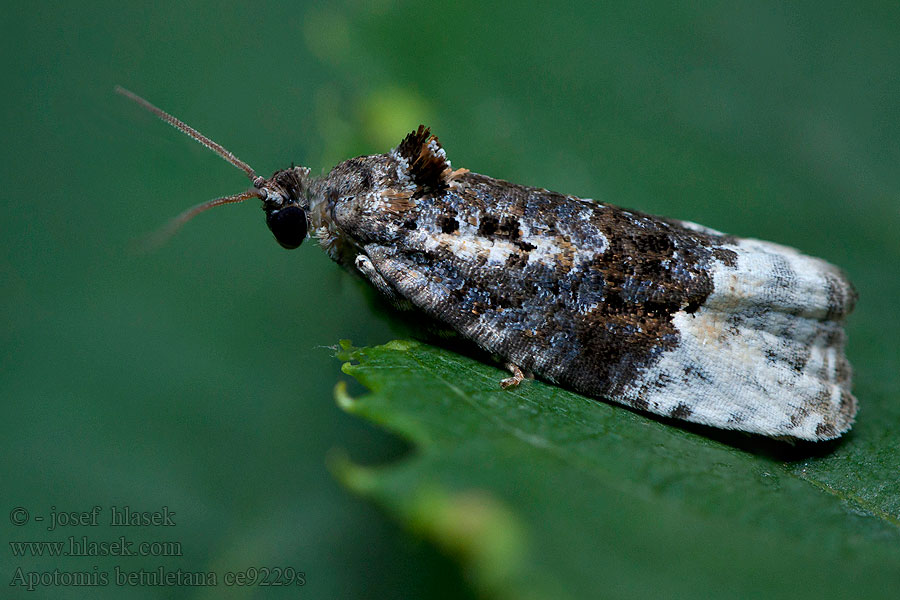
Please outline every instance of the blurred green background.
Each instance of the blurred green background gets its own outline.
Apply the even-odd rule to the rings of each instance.
[[[99,3],[15,3],[5,6],[2,41],[3,196],[0,220],[0,397],[2,401],[0,476],[4,536],[0,562],[3,597],[107,598],[295,597],[296,592],[260,588],[49,587],[29,593],[5,584],[22,571],[148,569],[225,572],[254,566],[293,567],[306,572],[306,597],[465,597],[471,593],[454,563],[336,485],[325,464],[330,451],[341,448],[360,463],[377,463],[403,455],[402,443],[338,410],[332,399],[333,384],[343,377],[329,347],[342,337],[364,346],[389,341],[396,333],[359,286],[310,242],[292,253],[276,246],[254,201],[204,214],[153,254],[134,252],[134,242],[192,203],[246,189],[244,175],[112,91],[120,83],[199,129],[265,174],[294,162],[322,172],[347,157],[386,151],[421,122],[431,125],[457,167],[792,245],[845,267],[862,292],[848,331],[864,419],[879,419],[865,393],[896,398],[900,368],[897,266],[900,252],[900,12],[896,3],[762,2],[544,3],[432,3],[379,1],[322,3],[287,2],[229,6],[218,2]],[[19,505],[35,516],[96,506],[176,511],[176,528],[127,531],[134,540],[180,540],[185,555],[177,558],[16,558],[7,541],[64,539],[71,534],[113,541],[123,532],[107,527],[48,532],[33,521],[15,528],[5,514]]]

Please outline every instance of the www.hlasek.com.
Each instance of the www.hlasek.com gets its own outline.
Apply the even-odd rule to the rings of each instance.
[[[116,541],[102,541],[92,540],[85,536],[69,536],[66,540],[56,541],[9,541],[12,554],[16,557],[84,557],[117,556],[127,557],[134,556],[183,556],[182,545],[180,541],[144,541],[136,543],[122,535]]]
[[[221,583],[228,587],[263,586],[275,587],[302,586],[306,585],[306,576],[304,572],[290,567],[250,567],[242,570],[224,571],[221,575],[213,571],[187,571],[180,569],[167,569],[162,566],[150,570],[146,569],[127,570],[115,565],[112,570],[101,570],[97,565],[88,571],[63,571],[59,569],[48,571],[24,571],[21,567],[17,567],[8,586],[21,588],[30,591],[45,587],[104,587],[109,585],[139,587],[163,586],[172,587],[216,586]]]

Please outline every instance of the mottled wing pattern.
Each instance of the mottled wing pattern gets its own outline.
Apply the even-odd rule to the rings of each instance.
[[[854,308],[855,292],[843,275],[830,264],[776,244],[727,236],[699,225],[655,217],[540,189],[512,184],[462,170],[453,171],[436,139],[422,126],[389,154],[350,160],[332,170],[318,193],[329,200],[312,209],[320,240],[335,260],[352,266],[398,305],[410,304],[462,336],[527,371],[587,395],[619,402],[642,410],[717,427],[806,440],[832,439],[850,428],[857,404],[850,390],[850,368],[844,356],[843,318]]]
[[[671,221],[467,173],[449,190],[418,197],[405,216],[404,238],[391,245],[370,244],[363,248],[382,277],[413,304],[486,349],[546,379],[582,392],[660,414],[719,427],[811,440],[828,439],[849,428],[855,411],[841,320],[852,308],[855,295],[848,281],[831,265],[776,244],[731,238],[693,224]]]

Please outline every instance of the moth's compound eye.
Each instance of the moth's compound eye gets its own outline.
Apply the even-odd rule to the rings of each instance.
[[[308,230],[308,222],[306,212],[298,206],[294,205],[276,210],[268,211],[266,215],[266,222],[279,244],[286,249],[293,249],[299,247],[306,237]]]

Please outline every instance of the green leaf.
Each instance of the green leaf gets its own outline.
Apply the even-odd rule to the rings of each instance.
[[[458,558],[470,582],[486,596],[499,598],[798,597],[895,597],[900,585],[900,516],[897,444],[889,438],[853,435],[834,444],[794,446],[657,419],[614,405],[598,402],[535,380],[505,391],[497,383],[506,375],[502,370],[442,349],[410,341],[395,341],[375,348],[354,348],[344,341],[338,353],[345,371],[372,391],[352,399],[342,383],[335,392],[341,408],[407,438],[415,447],[405,458],[384,466],[361,466],[342,456],[332,463],[343,484],[378,503],[407,526]]]

